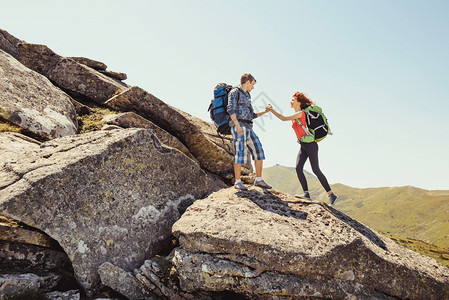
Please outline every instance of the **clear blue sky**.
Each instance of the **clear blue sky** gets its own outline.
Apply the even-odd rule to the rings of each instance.
[[[44,44],[62,56],[85,56],[108,64],[108,69],[128,73],[128,84],[140,86],[170,104],[209,122],[207,108],[215,85],[220,82],[238,84],[241,74],[251,72],[258,80],[252,94],[255,110],[261,110],[269,101],[285,114],[290,114],[289,100],[295,91],[302,91],[323,108],[335,134],[320,143],[320,165],[331,183],[342,183],[356,187],[394,186],[411,185],[427,189],[449,189],[449,123],[447,115],[449,108],[449,1],[380,0],[248,1],[95,1],[0,1],[0,27],[26,42]],[[278,164],[294,167],[298,148],[294,134],[288,122],[282,122],[272,116],[264,117],[257,121],[255,129],[262,141],[267,155],[266,167]]]

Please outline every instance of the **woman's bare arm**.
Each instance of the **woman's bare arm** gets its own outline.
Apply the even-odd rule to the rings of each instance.
[[[282,121],[285,121],[299,119],[302,115],[303,112],[301,111],[299,111],[294,114],[289,116],[285,116],[274,110],[274,109],[270,104],[269,106],[269,110],[278,118]]]

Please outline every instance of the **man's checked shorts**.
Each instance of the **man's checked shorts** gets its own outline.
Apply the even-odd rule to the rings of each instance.
[[[231,129],[233,138],[233,142],[234,150],[235,154],[234,163],[239,164],[247,164],[247,149],[250,151],[251,155],[254,160],[264,160],[265,158],[264,152],[261,144],[259,139],[252,129],[242,126],[241,127],[243,131],[243,135],[238,135],[235,125]]]

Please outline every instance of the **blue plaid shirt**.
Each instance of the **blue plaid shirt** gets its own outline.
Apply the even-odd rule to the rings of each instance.
[[[251,97],[249,92],[243,92],[241,86],[232,89],[228,96],[228,103],[227,110],[229,115],[236,114],[237,120],[246,124],[252,127],[252,120],[258,117],[256,113],[255,113],[251,103]],[[228,124],[232,127],[236,126],[231,119]]]

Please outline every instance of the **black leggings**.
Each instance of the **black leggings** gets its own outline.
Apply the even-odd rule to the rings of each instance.
[[[301,185],[304,191],[308,191],[308,187],[305,175],[304,176],[303,168],[307,158],[309,158],[313,173],[316,175],[324,189],[325,189],[328,193],[331,189],[326,178],[319,168],[318,155],[318,145],[315,141],[311,143],[301,143],[301,147],[297,157],[296,168],[297,175]]]

